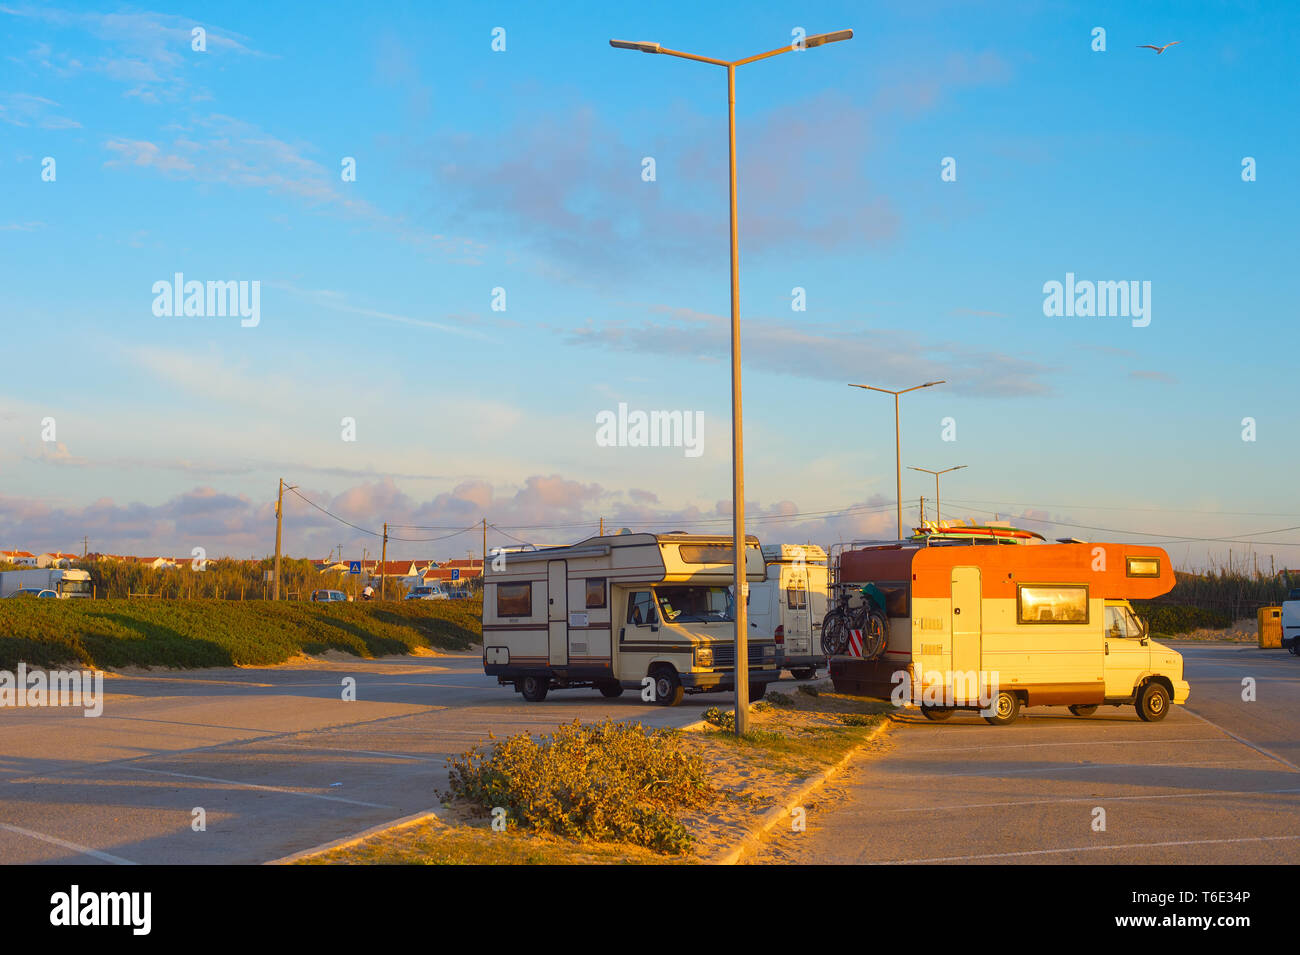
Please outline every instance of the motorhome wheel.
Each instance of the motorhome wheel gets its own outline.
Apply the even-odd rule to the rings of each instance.
[[[1070,712],[1075,715],[1081,717],[1087,717],[1093,715],[1099,707],[1096,705],[1077,705],[1069,705]]]
[[[621,696],[624,690],[621,684],[616,681],[607,681],[598,684],[598,688],[603,697],[608,698],[615,698]]]
[[[987,722],[993,725],[1007,725],[1014,722],[1019,715],[1020,705],[1019,698],[1012,692],[1004,690],[999,692],[998,696],[994,704],[994,715],[984,717]]]
[[[666,664],[661,664],[653,668],[650,675],[654,678],[655,702],[665,706],[675,706],[682,702],[684,695],[684,689],[674,668]]]
[[[527,676],[518,681],[517,688],[527,702],[541,702],[546,698],[549,687],[547,679],[535,676]]]
[[[1169,694],[1164,685],[1156,682],[1149,682],[1139,692],[1135,706],[1139,716],[1143,721],[1154,722],[1162,720],[1167,714],[1169,706]]]
[[[810,680],[815,678],[816,674],[815,668],[798,668],[789,670],[792,676],[795,680]]]
[[[757,683],[751,682],[749,685],[749,693],[748,698],[750,702],[755,702],[763,699],[766,693],[768,683]]]
[[[948,720],[952,715],[954,711],[954,707],[934,706],[927,706],[923,705],[921,709],[924,716],[931,721],[940,722]]]

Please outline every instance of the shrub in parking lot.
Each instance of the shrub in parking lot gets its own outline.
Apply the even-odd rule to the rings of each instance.
[[[574,837],[634,844],[677,855],[688,850],[693,837],[674,817],[675,810],[704,806],[714,792],[707,782],[704,761],[683,751],[677,733],[666,730],[647,731],[638,723],[583,724],[577,720],[538,740],[524,733],[477,748],[449,761],[450,795],[466,801],[480,816],[502,807],[510,826]]]
[[[710,706],[700,715],[703,720],[726,731],[735,731],[735,710],[725,710],[716,706]]]

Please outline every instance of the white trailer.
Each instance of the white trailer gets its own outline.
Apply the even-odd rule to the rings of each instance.
[[[26,589],[47,589],[55,592],[59,598],[90,598],[92,594],[90,575],[87,571],[75,569],[62,569],[50,567],[46,568],[0,572],[0,598],[7,597],[19,590]]]
[[[551,689],[595,687],[606,697],[616,697],[626,689],[641,690],[645,699],[666,705],[680,703],[684,694],[733,690],[735,685],[735,631],[732,594],[734,549],[731,537],[675,534],[627,533],[593,538],[568,546],[505,551],[503,564],[491,560],[485,576],[483,609],[484,669],[502,685],[511,685],[529,701],[541,701]],[[749,697],[757,701],[781,672],[777,648],[771,635],[752,630],[748,639]],[[765,570],[758,540],[749,537],[746,549],[746,578],[751,584],[763,581]]]
[[[778,646],[783,648],[783,664],[796,679],[812,679],[818,668],[827,665],[821,646],[821,625],[827,611],[828,579],[827,554],[820,546],[809,544],[799,545],[781,544],[764,546],[762,550],[766,565],[766,580],[751,587],[748,609],[752,634],[774,639]]]

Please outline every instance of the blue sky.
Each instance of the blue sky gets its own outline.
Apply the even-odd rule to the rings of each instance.
[[[944,479],[945,517],[1010,516],[1051,536],[1167,541],[1181,563],[1250,549],[1296,566],[1300,526],[1294,396],[1297,201],[1292,9],[1246,4],[909,3],[905,10],[847,4],[640,4],[621,13],[600,4],[189,5],[178,7],[0,3],[0,245],[5,371],[0,381],[0,546],[120,552],[266,554],[277,478],[356,525],[418,524],[406,537],[438,537],[483,518],[536,542],[582,537],[590,523],[726,531],[730,496],[725,72],[718,67],[609,48],[613,36],[732,59],[788,43],[794,30],[856,29],[854,40],[745,66],[737,74],[747,499],[762,540],[830,540],[893,531],[893,402],[847,382],[901,388],[940,377],[949,383],[903,398],[904,465],[969,467]],[[155,317],[152,286],[179,271],[188,279],[261,282],[261,323],[251,329],[228,317]],[[704,452],[595,445],[596,415],[618,406],[704,412]],[[1149,280],[1152,319],[1044,317],[1044,282]],[[374,548],[372,539],[290,498],[285,545],[294,554]],[[479,536],[393,544],[397,556],[463,556]],[[932,479],[905,471],[903,497],[912,518]],[[943,157],[956,159],[957,181],[940,181]],[[342,158],[356,158],[356,182],[341,181]],[[1257,181],[1242,181],[1242,157],[1256,159]],[[807,311],[791,310],[793,288],[806,289]],[[341,440],[342,418],[356,419],[356,441]],[[191,49],[193,27],[206,29],[206,52]],[[1256,441],[1241,440],[1244,417],[1256,419]],[[506,289],[506,311],[491,309],[493,288]],[[1159,56],[1137,44],[1181,41]],[[1106,51],[1093,51],[1093,28],[1106,29]],[[57,440],[42,441],[44,418],[55,418]]]

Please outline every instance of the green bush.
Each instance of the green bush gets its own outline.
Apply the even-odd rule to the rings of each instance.
[[[1167,605],[1144,605],[1139,602],[1134,602],[1134,609],[1137,614],[1148,622],[1151,634],[1176,634],[1187,633],[1200,628],[1213,629],[1221,629],[1231,626],[1232,620],[1229,613],[1222,611],[1193,606]]]
[[[705,721],[724,730],[735,732],[735,710],[724,710],[716,706],[711,706],[701,713],[701,718]]]
[[[163,600],[60,600],[0,599],[0,669],[13,669],[19,661],[44,666],[72,663],[98,667],[145,666],[191,667],[275,664],[296,655],[335,649],[365,657],[409,652],[418,646],[463,651],[482,638],[479,600],[350,603],[309,603],[207,599]]]
[[[668,730],[647,731],[638,723],[581,724],[577,720],[538,740],[524,733],[477,748],[449,761],[450,795],[466,801],[479,815],[489,815],[495,808],[503,808],[510,825],[564,836],[635,844],[666,853],[681,854],[689,849],[693,837],[675,817],[676,810],[704,806],[713,795],[702,759],[682,751],[678,733]]]

